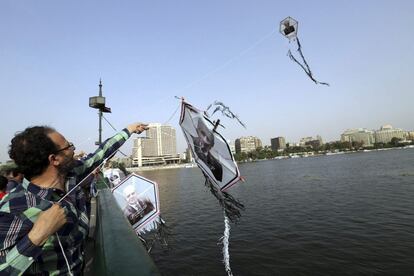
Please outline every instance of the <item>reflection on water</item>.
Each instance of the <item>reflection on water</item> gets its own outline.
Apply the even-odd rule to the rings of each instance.
[[[414,275],[414,173],[414,150],[408,149],[305,158],[276,160],[242,164],[239,169],[247,181],[234,186],[229,191],[247,206],[238,225],[232,225],[230,240],[230,261],[234,275],[362,275],[382,274],[391,275]],[[222,212],[217,201],[204,186],[204,180],[199,168],[151,171],[141,173],[146,177],[159,182],[162,214],[173,232],[170,252],[156,247],[151,255],[164,275],[225,275],[220,247],[217,243],[224,230]]]

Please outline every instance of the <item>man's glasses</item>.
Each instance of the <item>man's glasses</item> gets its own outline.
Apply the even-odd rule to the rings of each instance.
[[[64,151],[68,149],[72,149],[74,151],[76,149],[74,145],[72,144],[74,143],[70,143],[69,141],[68,146],[65,147],[54,152],[56,153],[60,153],[58,152]]]

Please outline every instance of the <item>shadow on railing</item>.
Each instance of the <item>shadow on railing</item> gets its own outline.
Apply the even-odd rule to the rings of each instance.
[[[92,227],[90,237],[86,247],[86,256],[85,275],[97,275],[101,276],[108,275],[160,275],[159,271],[148,253],[122,212],[109,189],[101,189],[96,199],[96,208],[92,204],[91,223]],[[93,228],[93,221],[96,217],[96,226]]]

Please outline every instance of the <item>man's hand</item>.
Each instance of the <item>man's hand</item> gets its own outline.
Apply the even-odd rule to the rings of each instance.
[[[84,157],[85,157],[86,153],[84,151],[80,151],[80,152],[75,154],[73,158],[78,160]]]
[[[134,123],[136,124],[132,124],[127,127],[128,130],[131,134],[134,133],[140,134],[141,133],[145,130],[148,130],[148,124],[140,123]]]
[[[50,208],[46,210],[41,212],[39,216],[28,235],[29,238],[33,244],[39,246],[44,244],[48,238],[56,232],[67,222],[66,217],[64,210],[61,206],[57,204],[53,204]]]

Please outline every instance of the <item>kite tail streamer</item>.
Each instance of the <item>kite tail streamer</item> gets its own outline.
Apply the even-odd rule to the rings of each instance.
[[[229,246],[229,240],[230,232],[231,226],[230,228],[229,220],[225,213],[224,214],[224,220],[225,228],[223,236],[221,239],[221,241],[223,245],[223,262],[225,266],[225,269],[228,275],[231,276],[233,275],[230,267],[230,263]]]
[[[168,241],[171,234],[171,230],[160,216],[159,219],[152,222],[152,223],[147,229],[147,230],[142,233],[138,234],[139,237],[143,243],[149,253],[150,253],[155,243],[158,242],[162,247],[167,249],[169,248]],[[158,229],[149,237],[145,237],[142,235],[145,235],[154,229]]]
[[[288,54],[289,58],[298,64],[305,72],[314,83],[315,81],[315,84],[320,84],[329,86],[329,84],[325,82],[321,82],[317,80],[313,77],[313,74],[303,54],[301,49],[301,45],[298,37],[296,37],[297,46],[298,46],[297,50],[299,53],[303,61],[304,65],[297,60],[293,55],[289,49]],[[306,65],[306,69],[305,67]]]
[[[216,185],[214,185],[206,176],[206,180],[205,185],[209,188],[212,193],[218,200],[220,204],[224,210],[225,214],[231,222],[238,222],[241,216],[241,211],[244,210],[244,205],[228,193],[220,190]]]
[[[158,223],[158,229],[156,233],[156,237],[157,236],[159,241],[162,246],[167,248],[168,246],[168,240],[171,235],[171,230],[169,226],[168,227],[164,220],[160,217],[160,219]]]
[[[215,102],[211,104],[207,107],[206,111],[208,111],[214,104],[216,107],[212,113],[211,116],[213,116],[217,111],[221,111],[223,115],[224,115],[229,118],[234,119],[235,119],[245,128],[246,128],[245,124],[239,119],[238,115],[234,114],[229,108],[229,107],[224,104],[224,103],[217,101],[213,101]],[[208,117],[210,117],[209,115]]]
[[[298,46],[297,50],[299,53],[307,69],[306,71],[310,73],[312,75],[310,68],[305,58],[304,57],[304,56],[301,49],[301,45],[298,37],[296,37],[296,41]]]

